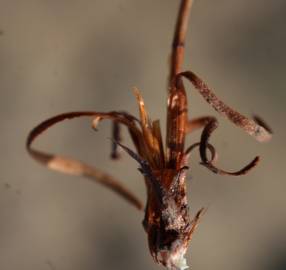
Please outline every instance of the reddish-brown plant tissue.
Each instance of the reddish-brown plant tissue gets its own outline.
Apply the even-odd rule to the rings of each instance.
[[[217,97],[214,93],[193,71],[181,71],[184,54],[184,46],[189,14],[192,4],[192,0],[182,0],[179,11],[172,45],[168,92],[166,138],[165,143],[162,138],[159,120],[152,121],[147,114],[142,96],[138,90],[134,90],[140,112],[138,118],[126,112],[115,111],[107,112],[85,111],[64,113],[48,119],[37,126],[31,131],[27,139],[27,149],[31,156],[48,168],[69,174],[83,176],[96,181],[116,192],[138,209],[143,209],[142,203],[123,185],[110,175],[84,163],[73,159],[40,151],[33,148],[32,143],[36,138],[50,127],[64,120],[82,117],[89,117],[93,119],[92,124],[96,130],[100,121],[111,120],[113,127],[112,151],[111,156],[114,160],[119,158],[118,147],[122,148],[129,155],[138,162],[140,171],[144,178],[147,190],[147,196],[143,226],[148,236],[149,248],[154,261],[172,270],[181,270],[188,267],[184,257],[189,243],[201,217],[204,212],[204,208],[200,209],[191,221],[186,192],[186,174],[188,170],[188,160],[190,153],[194,148],[198,147],[201,158],[201,164],[215,173],[225,175],[241,175],[246,173],[258,164],[259,157],[255,157],[250,163],[243,168],[235,172],[228,172],[216,167],[217,154],[214,146],[209,143],[210,136],[219,124],[214,116],[206,116],[193,119],[188,119],[188,109],[186,92],[183,82],[183,78],[187,79],[201,95],[216,111],[252,136],[260,142],[269,140],[272,132],[268,126],[257,116],[252,120],[232,109]],[[202,127],[203,129],[200,141],[188,147],[185,146],[185,136]],[[133,150],[121,143],[120,126],[126,127],[134,145]],[[209,159],[206,151],[210,151],[211,156]]]

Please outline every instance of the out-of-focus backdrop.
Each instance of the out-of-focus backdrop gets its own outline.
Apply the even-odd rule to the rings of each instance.
[[[148,250],[146,236],[141,223],[143,215],[111,192],[85,179],[63,175],[46,169],[31,159],[25,151],[25,140],[29,130],[44,119],[62,112],[80,110],[95,110],[99,111],[124,110],[137,114],[137,108],[131,88],[136,85],[141,90],[151,117],[162,119],[162,127],[165,123],[166,87],[170,47],[179,0],[140,1],[128,0],[101,1],[95,0],[40,0],[0,0],[0,116],[1,120],[0,207],[0,270],[35,270],[160,269],[152,260]],[[192,215],[203,205],[209,208],[193,239],[187,256],[193,269],[225,270],[286,269],[286,233],[285,124],[286,4],[284,0],[269,1],[251,0],[197,0],[193,6],[187,39],[185,69],[190,68],[202,76],[223,100],[238,110],[248,115],[258,113],[274,128],[275,136],[270,143],[260,144],[219,116],[220,127],[214,134],[212,141],[219,153],[221,167],[232,170],[240,169],[256,155],[261,155],[263,161],[249,175],[237,178],[217,176],[199,165],[198,153],[192,155],[188,189]],[[101,123],[99,133],[90,129],[90,120],[74,120],[62,124],[50,130],[36,144],[39,148],[77,157],[108,171],[119,178],[145,201],[145,189],[142,177],[137,170],[137,164],[125,155],[120,162],[109,161],[110,143],[110,123]],[[189,115],[194,116],[214,114],[218,116],[186,81],[189,97]],[[198,133],[189,138],[188,143],[197,141],[199,137]],[[131,145],[125,131],[125,143]]]

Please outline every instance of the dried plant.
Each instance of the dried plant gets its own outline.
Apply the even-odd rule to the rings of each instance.
[[[30,133],[27,139],[27,148],[30,155],[35,159],[47,167],[67,174],[83,176],[96,181],[116,192],[138,209],[143,209],[142,203],[125,187],[110,175],[84,163],[73,159],[40,151],[33,148],[32,143],[36,138],[50,127],[64,120],[82,117],[92,117],[92,127],[96,130],[100,121],[111,120],[113,127],[112,152],[111,156],[113,160],[119,158],[118,146],[139,163],[139,171],[144,175],[147,191],[147,199],[143,224],[145,230],[148,236],[149,247],[152,256],[157,263],[163,265],[169,269],[177,269],[181,270],[187,268],[186,260],[184,256],[192,236],[205,209],[201,208],[191,221],[190,217],[186,194],[186,173],[189,169],[187,165],[190,153],[194,148],[198,147],[201,159],[201,164],[213,172],[222,175],[244,175],[257,165],[260,157],[255,157],[250,163],[240,170],[233,172],[229,172],[216,167],[217,154],[213,145],[209,143],[209,138],[218,125],[216,118],[211,116],[189,119],[187,101],[183,78],[187,79],[208,103],[218,112],[237,126],[241,128],[260,142],[269,140],[271,136],[271,130],[260,118],[256,117],[252,120],[235,111],[218,98],[210,88],[192,71],[181,71],[184,54],[184,46],[189,14],[192,4],[192,0],[182,0],[178,16],[172,47],[168,91],[166,139],[165,146],[161,135],[159,120],[151,121],[145,109],[143,98],[138,90],[134,90],[139,108],[139,118],[128,113],[115,111],[107,112],[85,111],[64,113],[51,118],[36,126]],[[121,143],[120,129],[121,125],[126,126],[135,148],[134,151]],[[185,143],[185,136],[200,128],[203,128],[200,141],[186,148]],[[209,159],[207,154],[209,150],[211,154]]]

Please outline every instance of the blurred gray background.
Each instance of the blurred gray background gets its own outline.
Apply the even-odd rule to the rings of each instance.
[[[77,110],[95,110],[99,111],[124,110],[137,114],[137,108],[131,88],[136,85],[141,90],[151,117],[162,119],[162,127],[165,123],[166,87],[170,46],[179,0],[140,1],[128,0],[99,1],[95,0],[26,0],[0,0],[0,35],[1,134],[0,147],[2,155],[0,169],[0,270],[36,270],[161,269],[153,262],[148,250],[146,236],[141,224],[143,215],[111,192],[87,180],[64,175],[48,170],[29,158],[24,147],[29,130],[43,120],[58,113]],[[263,161],[249,175],[237,178],[217,176],[199,165],[198,153],[192,155],[188,189],[192,215],[203,205],[209,208],[193,238],[188,254],[188,259],[193,269],[214,270],[286,269],[286,214],[285,147],[286,129],[285,124],[286,0],[265,1],[255,0],[196,0],[192,10],[186,50],[185,69],[190,68],[202,76],[223,100],[238,110],[248,115],[258,113],[274,128],[275,136],[270,143],[261,145],[219,116],[220,126],[211,140],[219,152],[221,167],[232,170],[239,169],[259,153]],[[145,201],[145,187],[136,163],[125,155],[120,162],[109,161],[110,141],[110,123],[102,123],[97,134],[90,127],[90,121],[81,119],[66,122],[50,130],[36,144],[39,148],[77,157],[108,171],[120,179]],[[189,97],[189,115],[194,116],[216,114],[186,81]],[[188,143],[197,141],[199,133],[188,138]],[[131,145],[125,131],[126,144]]]

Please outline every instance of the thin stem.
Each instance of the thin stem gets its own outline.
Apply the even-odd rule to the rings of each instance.
[[[193,3],[193,0],[182,0],[180,8],[177,19],[174,36],[173,39],[171,57],[170,73],[169,77],[169,81],[172,82],[174,78],[177,74],[181,72],[181,68],[183,61],[185,45],[185,41],[187,28],[188,24],[190,10]]]

